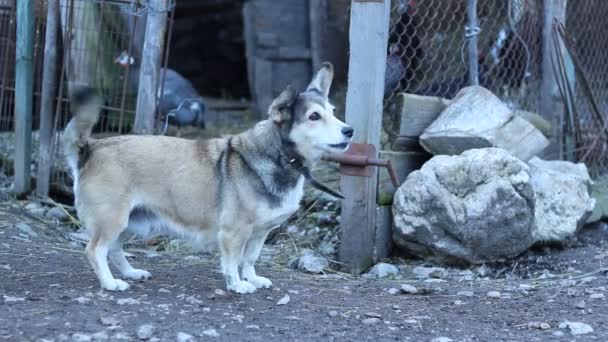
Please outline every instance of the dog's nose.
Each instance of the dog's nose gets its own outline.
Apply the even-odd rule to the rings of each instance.
[[[342,131],[342,134],[349,138],[352,138],[354,133],[354,129],[352,127],[348,126],[344,127],[343,127],[341,131]]]

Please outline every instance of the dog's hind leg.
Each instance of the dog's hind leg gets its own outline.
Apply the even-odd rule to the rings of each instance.
[[[110,249],[109,254],[109,258],[112,263],[119,271],[125,278],[136,280],[146,280],[151,278],[151,273],[145,270],[133,268],[130,264],[126,258],[125,254],[122,247],[122,241],[117,239],[113,244]]]
[[[93,217],[89,216],[84,221],[91,232],[91,239],[86,248],[86,255],[94,270],[100,282],[102,288],[111,291],[123,291],[129,289],[129,284],[121,279],[115,279],[112,274],[108,265],[108,255],[113,248],[121,232],[125,229],[128,222],[128,211],[125,215],[117,214],[115,208],[98,208]]]
[[[259,257],[265,241],[270,231],[265,231],[263,232],[256,233],[251,236],[246,245],[241,265],[242,269],[242,277],[249,282],[258,288],[268,288],[272,286],[272,282],[268,279],[257,275],[254,267],[255,263]]]
[[[238,269],[242,258],[246,243],[250,236],[251,232],[245,233],[245,229],[241,230],[227,227],[220,230],[219,237],[219,242],[221,257],[221,268],[227,282],[227,286],[228,290],[243,294],[255,292],[257,288],[249,282],[241,280],[239,276]]]
[[[129,284],[120,279],[115,279],[112,274],[108,265],[108,252],[113,242],[112,239],[107,237],[104,233],[98,229],[95,229],[92,238],[87,245],[86,250],[87,257],[94,270],[94,271],[97,276],[102,288],[111,291],[123,291],[129,289]]]

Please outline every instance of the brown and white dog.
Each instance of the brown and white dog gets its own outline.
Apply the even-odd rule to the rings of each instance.
[[[126,230],[144,234],[159,226],[217,243],[221,256],[221,269],[226,279],[228,289],[238,293],[253,293],[257,289],[273,286],[269,279],[257,275],[254,266],[268,233],[296,211],[302,197],[305,178],[302,171],[328,153],[345,151],[353,135],[353,129],[334,116],[334,106],[330,104],[328,97],[334,69],[330,63],[324,63],[304,92],[296,93],[290,86],[274,100],[269,109],[269,118],[241,134],[210,140],[190,140],[161,136],[121,136],[97,140],[91,137],[91,131],[98,119],[102,99],[91,89],[81,91],[73,100],[75,115],[65,129],[62,142],[74,179],[75,203],[79,218],[89,231],[91,238],[86,248],[86,254],[103,288],[107,290],[122,291],[130,288],[128,283],[113,276],[108,265],[108,258],[124,278],[140,280],[151,278],[149,271],[133,268],[124,256],[121,236]]]

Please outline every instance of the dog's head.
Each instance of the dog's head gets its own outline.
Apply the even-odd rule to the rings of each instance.
[[[333,152],[342,152],[346,150],[355,130],[334,116],[335,107],[329,101],[328,97],[333,77],[333,67],[331,63],[325,62],[321,67],[304,92],[297,94],[290,85],[273,102],[269,108],[269,115],[271,120],[281,127],[282,138],[292,142],[298,153],[309,162],[316,162],[325,154]]]

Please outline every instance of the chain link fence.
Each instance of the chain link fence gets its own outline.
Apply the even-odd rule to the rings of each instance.
[[[567,33],[574,40],[574,48],[579,57],[587,79],[604,120],[608,120],[608,2],[601,0],[585,0],[583,1],[569,1],[567,5],[566,28]],[[591,112],[591,103],[582,90],[580,84],[575,84],[576,104],[582,136],[582,144],[574,152],[574,160],[586,162],[591,174],[596,177],[608,175],[608,136],[604,133],[605,127],[593,119]]]
[[[463,87],[469,85],[466,47],[469,40],[465,37],[465,29],[467,25],[466,0],[393,0],[392,4],[385,90],[386,99],[390,100],[398,92],[407,92],[423,95],[451,98]],[[479,80],[481,85],[495,92],[514,106],[524,106],[530,109],[536,109],[540,77],[541,39],[541,1],[535,0],[479,0],[478,11],[479,30],[472,33],[477,36],[479,71]]]
[[[479,83],[493,92],[512,108],[539,113],[541,81],[543,34],[543,0],[478,0],[477,6],[478,30],[467,28],[467,0],[392,0],[391,9],[385,89],[385,119],[387,111],[391,120],[398,120],[390,105],[396,94],[402,92],[447,98],[453,98],[460,89],[469,85],[467,44],[470,36],[475,35],[477,40],[479,70]],[[608,2],[601,0],[568,1],[566,11],[566,29],[576,42],[576,49],[581,58],[593,91],[603,113],[608,112],[608,11]],[[584,145],[576,154],[577,161],[585,161],[593,175],[608,174],[607,139],[591,118],[588,102],[577,87],[577,94]],[[394,123],[383,126],[389,135],[394,135]]]
[[[99,89],[104,99],[100,120],[94,129],[94,135],[103,136],[123,134],[131,131],[135,114],[137,85],[131,83],[137,70],[117,63],[117,59],[123,51],[138,60],[142,51],[146,14],[152,10],[169,12],[167,23],[167,38],[171,35],[173,1],[168,2],[172,5],[164,9],[152,9],[147,1],[111,0],[59,0],[58,40],[56,48],[57,56],[57,86],[54,107],[53,149],[54,155],[50,186],[56,191],[70,193],[71,180],[59,147],[59,133],[70,119],[70,94],[78,87],[85,85]],[[0,166],[5,174],[11,174],[13,170],[14,140],[14,114],[15,78],[16,0],[0,0]],[[38,132],[46,23],[47,1],[37,1],[35,12],[34,94],[32,148],[32,177],[36,174],[39,136]],[[166,67],[169,52],[165,49],[163,63]]]

